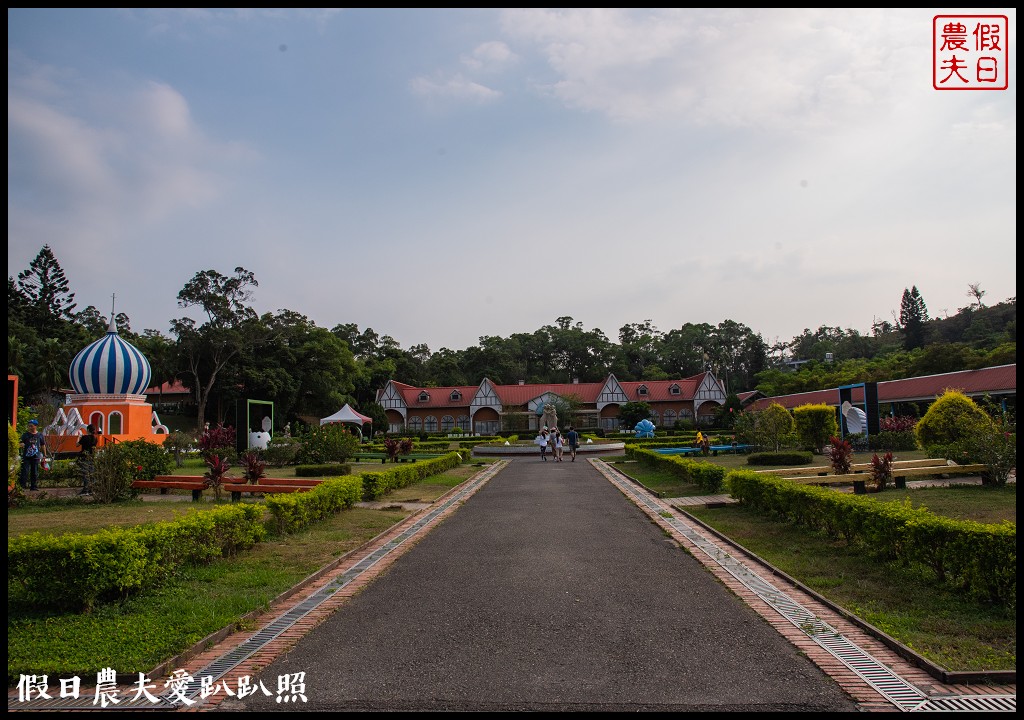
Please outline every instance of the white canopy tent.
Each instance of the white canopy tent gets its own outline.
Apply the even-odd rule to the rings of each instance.
[[[320,420],[320,425],[336,423],[348,423],[357,425],[361,436],[362,434],[362,425],[368,423],[372,423],[372,418],[365,416],[351,408],[349,404],[347,404],[337,412],[330,416]]]

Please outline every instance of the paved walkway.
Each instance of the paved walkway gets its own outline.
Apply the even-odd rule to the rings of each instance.
[[[556,463],[519,459],[499,462],[324,572],[255,621],[256,631],[229,635],[180,665],[193,678],[191,710],[247,711],[416,710],[469,711],[890,711],[920,709],[1015,709],[1015,685],[947,686],[895,654],[872,635],[798,589],[785,584],[663,500],[653,498],[610,466],[597,460]],[[260,690],[245,698],[200,694],[199,677],[237,690],[243,681]]]
[[[306,710],[571,710],[892,711],[946,697],[970,696],[1015,705],[1015,686],[947,686],[896,655],[874,637],[809,596],[784,586],[785,599],[813,618],[795,621],[785,603],[736,568],[735,551],[700,530],[663,501],[653,499],[601,461],[553,464],[517,458],[480,482],[413,539],[379,561],[385,565],[349,584],[343,578],[357,557],[317,583],[332,598],[295,629],[283,633],[223,678],[230,683],[249,674],[272,691],[243,699],[211,696],[204,707],[228,711],[298,709],[277,701],[278,683],[302,677]],[[232,649],[231,640],[194,659],[187,668],[197,675]],[[810,625],[829,629],[828,639],[849,641],[845,653],[807,633]],[[879,662],[876,674],[849,666],[850,655]]]

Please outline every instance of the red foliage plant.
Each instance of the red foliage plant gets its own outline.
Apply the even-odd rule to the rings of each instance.
[[[893,456],[891,452],[887,452],[881,459],[877,453],[872,456],[872,479],[876,484],[877,490],[882,491],[892,478],[892,472]]]
[[[849,442],[840,438],[834,436],[829,439],[830,445],[828,449],[828,453],[834,474],[839,475],[849,474],[851,472],[852,458],[852,447]]]

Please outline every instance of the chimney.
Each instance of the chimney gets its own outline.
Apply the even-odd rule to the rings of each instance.
[[[521,386],[525,385],[525,380],[520,379],[517,384]]]
[[[572,384],[577,384],[579,383],[579,379],[577,378],[573,378],[572,380]]]

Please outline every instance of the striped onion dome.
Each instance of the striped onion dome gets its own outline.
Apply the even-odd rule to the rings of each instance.
[[[69,376],[73,389],[80,394],[144,394],[151,380],[151,367],[144,355],[134,346],[120,337],[113,318],[105,336],[92,343],[79,352],[72,362],[69,371]]]

